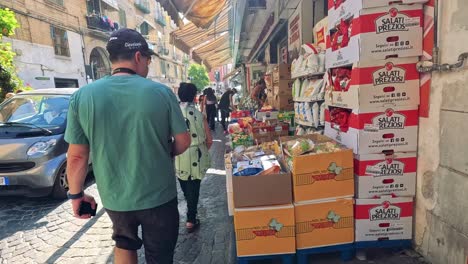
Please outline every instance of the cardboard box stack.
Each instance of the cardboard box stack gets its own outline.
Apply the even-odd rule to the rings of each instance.
[[[267,95],[269,96],[268,101],[276,110],[285,111],[290,111],[294,109],[294,105],[292,93],[292,88],[293,82],[291,79],[291,66],[288,64],[278,64],[273,70],[272,74],[273,90]]]
[[[281,144],[285,158],[292,173],[294,205],[296,226],[296,248],[299,250],[351,243],[354,241],[354,227],[353,204],[354,188],[353,165],[353,152],[322,134],[309,135],[281,138]]]
[[[268,150],[272,146],[264,147],[253,147],[232,151],[229,162],[232,166],[232,183],[234,210],[234,221],[236,237],[237,257],[243,257],[283,254],[294,254],[296,249],[294,208],[292,202],[291,174],[281,160],[273,152]]]
[[[327,106],[325,113],[325,134],[352,149],[354,153],[354,171],[356,195],[355,217],[356,221],[355,229],[356,242],[390,240],[411,239],[412,233],[413,197],[415,193],[417,147],[419,92],[419,75],[416,69],[417,57],[422,55],[423,23],[423,0],[404,0],[395,5],[389,0],[375,0],[337,1],[329,0],[328,34],[327,39],[326,64],[328,73],[325,98]]]

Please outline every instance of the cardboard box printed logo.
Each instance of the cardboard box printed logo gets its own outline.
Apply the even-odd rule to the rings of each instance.
[[[394,32],[407,31],[412,27],[419,27],[420,23],[420,17],[411,17],[403,13],[400,13],[397,8],[391,8],[388,13],[379,17],[375,21],[375,26],[377,35],[378,34],[390,32]]]
[[[334,180],[338,181],[353,180],[353,168],[345,168],[338,166],[336,162],[331,162],[327,170],[328,171],[323,171],[319,174],[311,175],[312,174],[300,175],[297,176],[297,181],[296,186],[305,185],[309,185],[314,183],[317,181],[323,181]]]
[[[238,228],[236,237],[237,241],[246,240],[252,240],[258,237],[265,237],[274,236],[278,238],[295,237],[295,226],[284,226],[284,224],[280,223],[276,218],[272,218],[267,226],[257,227],[253,228],[239,229]]]
[[[406,120],[406,116],[403,114],[395,112],[392,108],[386,110],[384,114],[379,115],[375,116],[372,120],[372,124],[366,124],[364,130],[365,131],[379,131],[389,129],[403,129],[405,128]]]
[[[404,68],[396,66],[391,62],[388,62],[385,66],[377,70],[372,74],[373,76],[373,82],[374,86],[387,84],[404,83],[406,82],[406,71]]]
[[[354,216],[342,216],[336,213],[336,212],[332,210],[328,212],[327,217],[320,219],[315,219],[312,221],[297,223],[297,228],[296,233],[298,234],[309,233],[315,230],[320,229],[325,229],[329,228],[338,229],[349,228],[353,228],[354,224]]]
[[[402,176],[404,175],[405,167],[405,163],[390,158],[383,161],[374,165],[370,165],[366,166],[366,168],[365,173],[369,175],[380,177],[385,176]]]
[[[401,208],[395,205],[393,205],[388,201],[384,201],[381,205],[370,209],[369,213],[370,219],[370,221],[395,220],[400,220]]]

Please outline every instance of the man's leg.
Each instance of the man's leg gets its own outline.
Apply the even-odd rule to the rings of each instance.
[[[139,215],[142,224],[143,242],[145,250],[145,255],[146,263],[151,264],[172,264],[173,262],[174,250],[177,242],[179,223],[179,214],[177,204],[177,197],[171,201],[165,204],[155,208],[147,210],[143,210],[143,213]]]
[[[226,130],[226,123],[225,110],[223,109],[221,109],[221,124],[224,130],[225,132]]]
[[[137,251],[133,250],[133,251],[126,250],[115,247],[114,252],[114,264],[137,264],[138,262]]]
[[[215,131],[215,118],[216,112],[216,108],[214,105],[210,107],[210,116],[209,123],[211,130]]]
[[[135,212],[117,212],[105,209],[107,212],[113,224],[113,233],[112,238],[116,243],[114,254],[115,252],[114,261],[115,264],[137,264],[138,260],[136,250],[140,249],[142,244],[142,240],[138,236],[138,228],[139,224],[135,216]]]

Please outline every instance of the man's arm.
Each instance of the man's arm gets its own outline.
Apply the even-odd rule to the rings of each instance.
[[[88,162],[90,149],[89,148],[89,141],[85,134],[80,122],[79,121],[76,98],[76,92],[70,100],[67,122],[67,127],[65,133],[65,141],[69,143],[69,147],[67,155],[67,179],[69,187],[69,192],[71,195],[79,195],[71,200],[73,212],[75,217],[84,219],[92,217],[89,215],[85,215],[79,216],[78,213],[81,202],[84,201],[91,203],[91,208],[96,209],[96,204],[93,197],[88,195],[83,195],[81,198],[79,194],[83,192],[83,187],[87,172]]]
[[[89,146],[87,145],[70,144],[67,155],[67,176],[69,188],[69,193],[74,194],[81,192],[83,190],[84,182],[86,178],[88,166],[89,154]]]
[[[70,143],[67,155],[67,179],[69,187],[69,194],[78,194],[82,192],[84,188],[84,184],[87,174],[89,155],[89,145],[71,144]],[[83,197],[76,199],[71,199],[72,206],[75,217],[81,218],[85,219],[90,218],[90,215],[85,215],[79,216],[78,212],[81,202],[83,201],[91,203],[92,209],[96,208],[96,202],[92,196],[84,195]]]
[[[174,136],[174,147],[173,149],[174,153],[172,153],[176,156],[181,154],[185,152],[189,147],[191,143],[191,141],[190,134],[187,132],[183,132],[185,133],[181,133]]]
[[[237,108],[234,104],[234,95],[232,94],[230,94],[230,105],[233,110],[237,110]]]

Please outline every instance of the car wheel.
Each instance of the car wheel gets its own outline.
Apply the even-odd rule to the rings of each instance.
[[[65,162],[60,168],[57,173],[55,180],[54,186],[51,194],[53,198],[58,199],[66,199],[67,197],[68,185],[66,167],[67,167]]]

